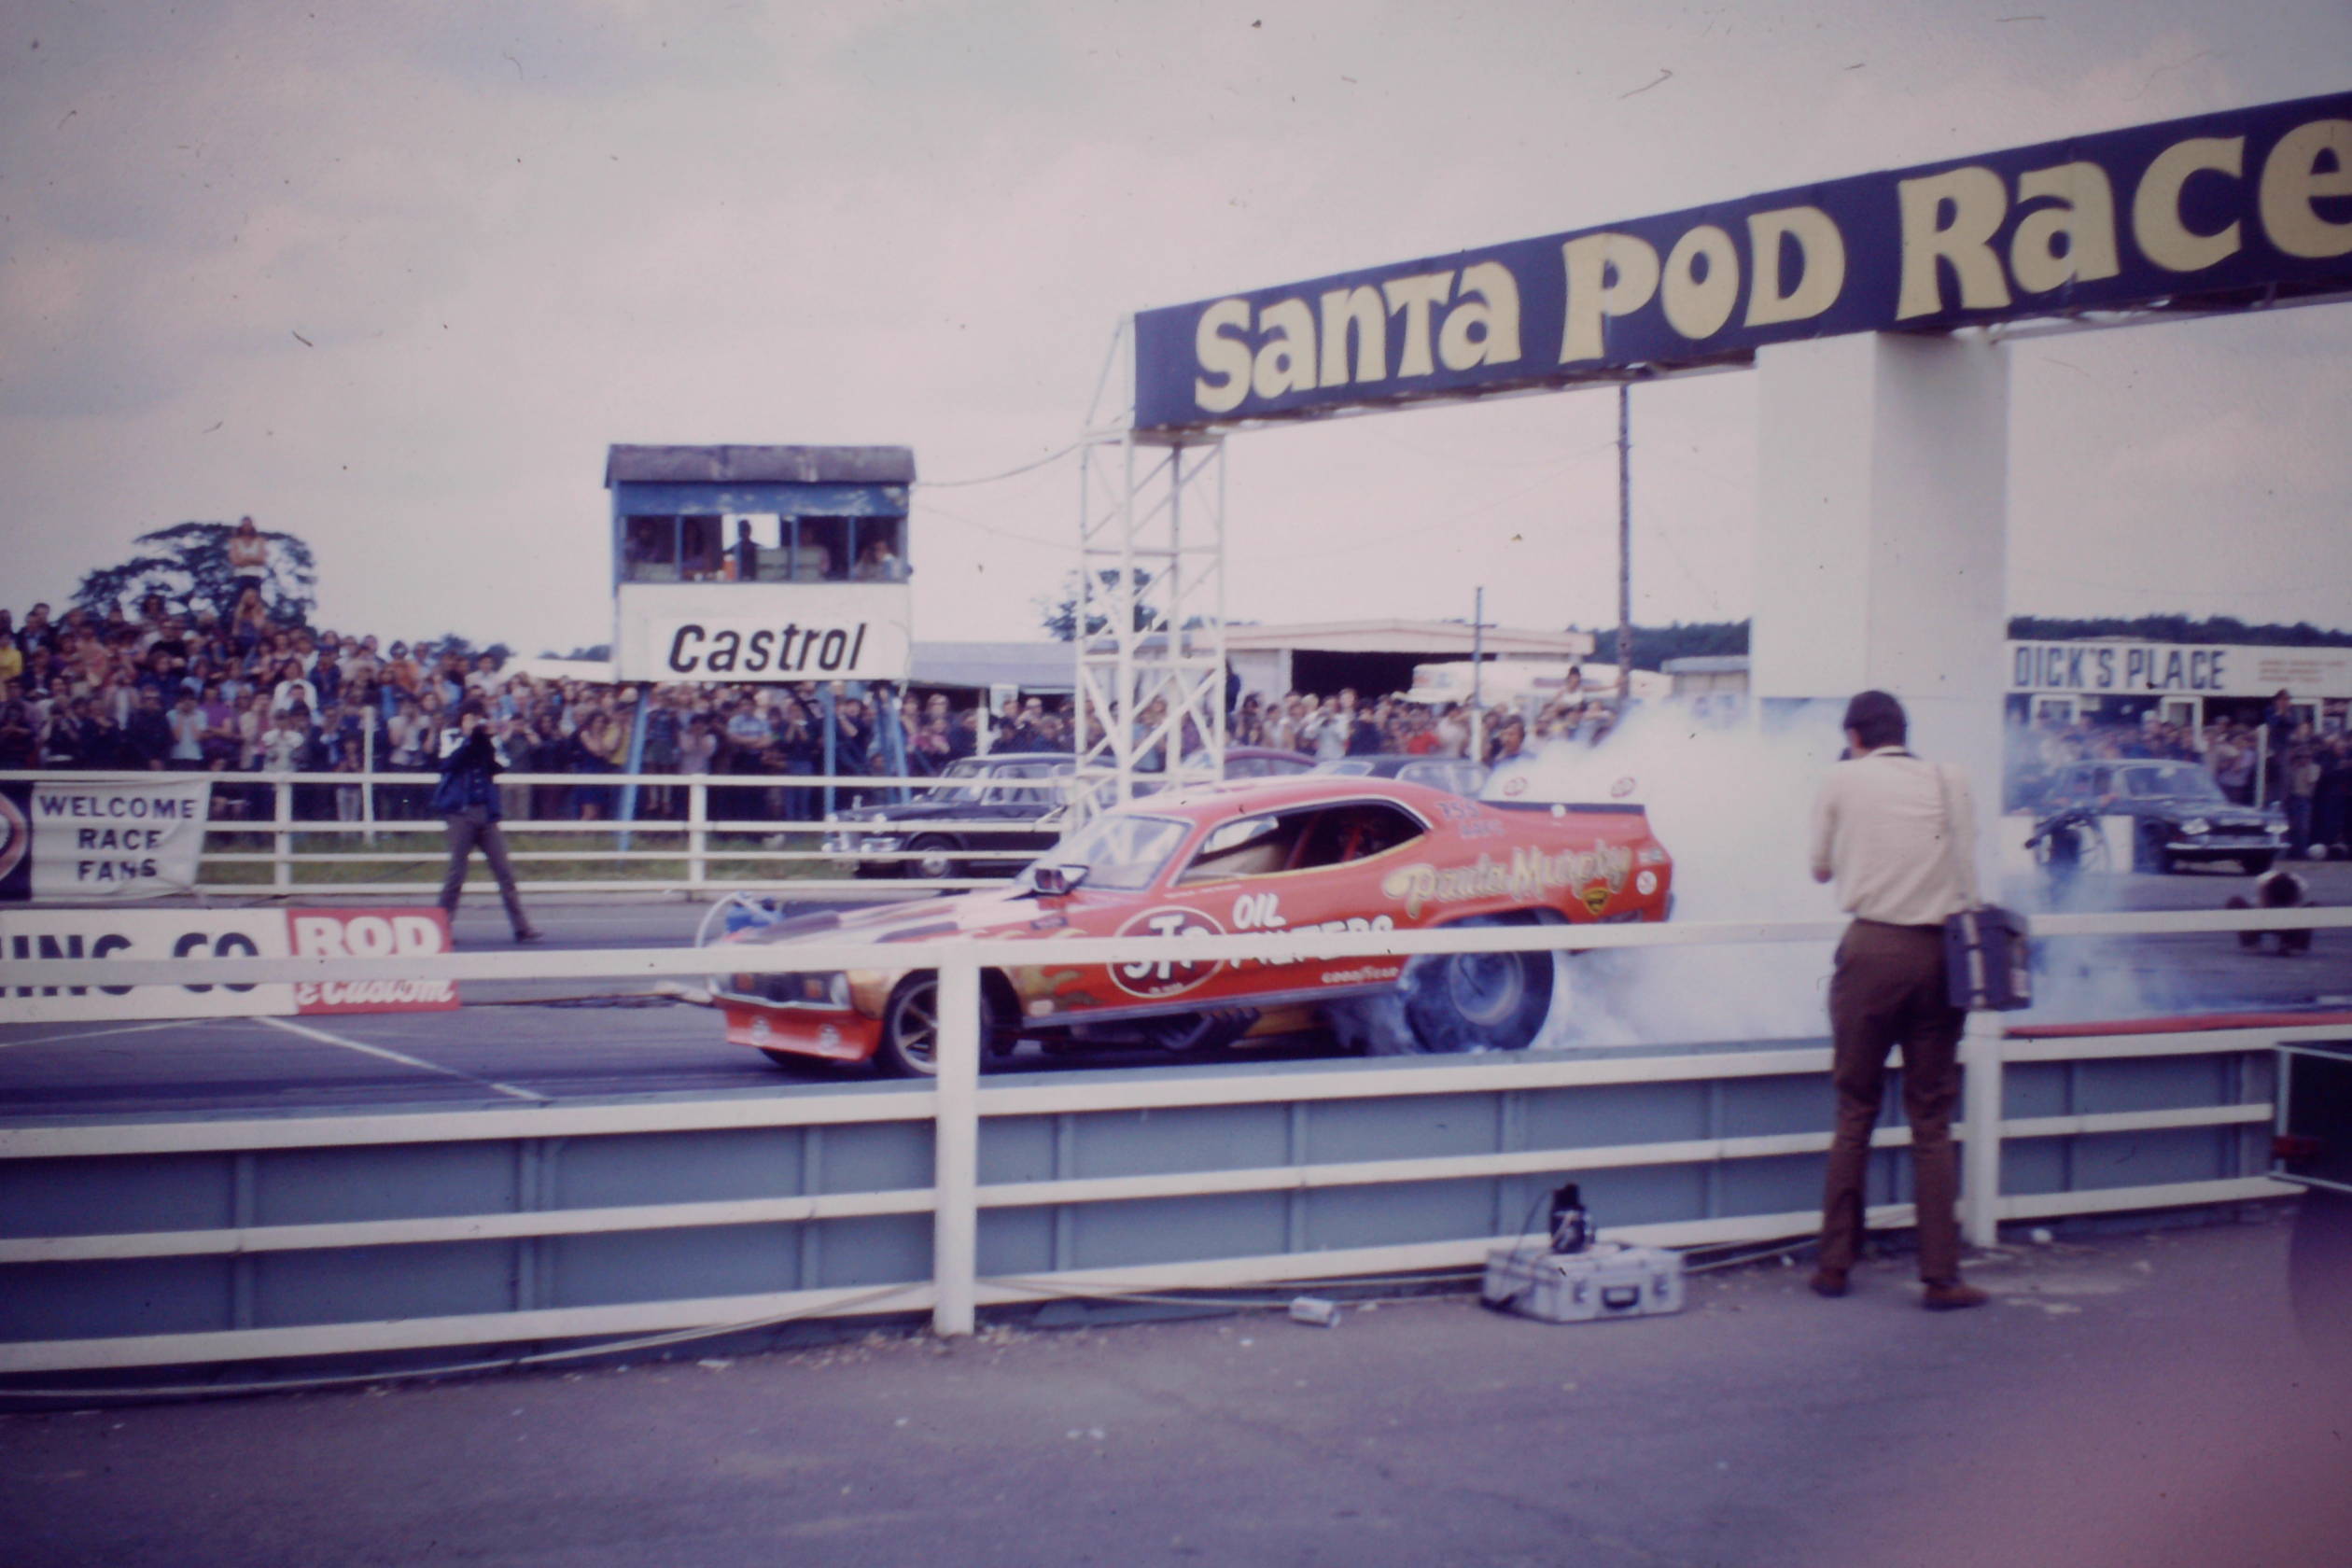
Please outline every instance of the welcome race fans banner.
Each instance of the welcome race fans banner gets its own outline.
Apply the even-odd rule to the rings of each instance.
[[[0,912],[0,1015],[12,1022],[43,1023],[99,1020],[315,1015],[449,1010],[460,1005],[455,981],[417,979],[244,984],[220,981],[176,986],[35,987],[8,984],[12,962],[59,959],[393,958],[447,953],[453,949],[447,917],[438,907],[357,909],[181,910],[32,909]]]
[[[154,780],[117,783],[25,781],[0,783],[0,902],[39,899],[139,899],[183,891],[195,882],[209,810],[209,780],[161,774]]]

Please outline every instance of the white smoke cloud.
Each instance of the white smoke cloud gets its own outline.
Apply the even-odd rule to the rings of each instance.
[[[1810,878],[1806,845],[1812,799],[1824,772],[1841,751],[1837,704],[1815,704],[1766,728],[1753,713],[1729,727],[1676,705],[1639,708],[1597,748],[1553,741],[1532,760],[1498,773],[1487,794],[1499,799],[1506,778],[1523,777],[1526,786],[1509,798],[1573,802],[1627,798],[1645,805],[1655,835],[1674,858],[1674,920],[1825,920],[1839,917],[1831,891]],[[1775,944],[1600,951],[1561,958],[1554,1010],[1540,1045],[1554,1048],[1756,1042],[1824,1035],[1830,944]]]

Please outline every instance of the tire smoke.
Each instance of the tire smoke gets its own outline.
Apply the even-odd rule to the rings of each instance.
[[[1645,806],[1654,835],[1673,858],[1674,920],[1827,920],[1840,917],[1831,891],[1810,878],[1807,839],[1812,801],[1823,774],[1842,751],[1838,704],[1817,702],[1762,725],[1753,712],[1730,725],[1675,705],[1638,708],[1597,746],[1553,740],[1533,756],[1499,767],[1485,791],[1487,798],[1572,803],[1629,799]],[[1546,1048],[1630,1047],[1820,1038],[1827,1030],[1826,995],[1831,944],[1777,944],[1589,952],[1561,957],[1552,1015],[1538,1046]]]

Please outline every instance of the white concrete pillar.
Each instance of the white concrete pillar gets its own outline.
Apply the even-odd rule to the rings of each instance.
[[[1979,866],[1989,873],[2000,799],[2007,501],[2007,351],[1970,336],[1848,335],[1766,347],[1758,352],[1759,483],[1751,681],[1757,699],[1834,699],[1871,687],[1891,691],[1907,706],[1915,750],[1967,766],[1979,808]]]

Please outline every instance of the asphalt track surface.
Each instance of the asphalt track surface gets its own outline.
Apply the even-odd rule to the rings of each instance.
[[[1753,1266],[1694,1279],[1681,1315],[1573,1326],[1496,1316],[1460,1297],[1354,1305],[1327,1330],[1266,1312],[1050,1331],[1006,1325],[955,1343],[889,1332],[800,1351],[174,1404],[0,1414],[0,1553],[13,1568],[314,1568],[314,1564],[464,1563],[477,1568],[1152,1567],[1477,1568],[2342,1568],[2352,1535],[2352,1383],[2290,1314],[2289,1228],[2274,1205],[2255,1223],[2060,1240],[1971,1261],[1994,1304],[1967,1313],[1922,1313],[1904,1259],[1865,1264],[1847,1299],[1816,1299],[1795,1268]]]
[[[0,1120],[256,1110],[488,1105],[660,1094],[765,1093],[861,1081],[861,1072],[818,1064],[781,1069],[753,1051],[727,1044],[712,1010],[651,994],[641,981],[602,986],[563,981],[467,984],[467,1007],[453,1013],[73,1025],[0,1025]],[[2288,1006],[2352,1000],[2352,931],[2320,931],[2310,953],[2294,959],[2243,951],[2231,936],[2085,939],[2052,945],[2051,959],[2092,975],[2129,974],[2160,1011]],[[690,945],[708,906],[643,898],[535,900],[532,914],[557,948]],[[2138,908],[2211,909],[2248,884],[2242,875],[2197,873],[2102,879],[2116,903]],[[1014,1060],[1015,1070],[1213,1064],[1228,1055],[1144,1052],[1047,1061],[1031,1045]],[[496,905],[470,900],[455,927],[460,950],[496,950],[510,945]],[[2319,903],[2352,903],[2352,863],[2305,867]],[[1253,1056],[1311,1057],[1320,1047],[1305,1040]]]

